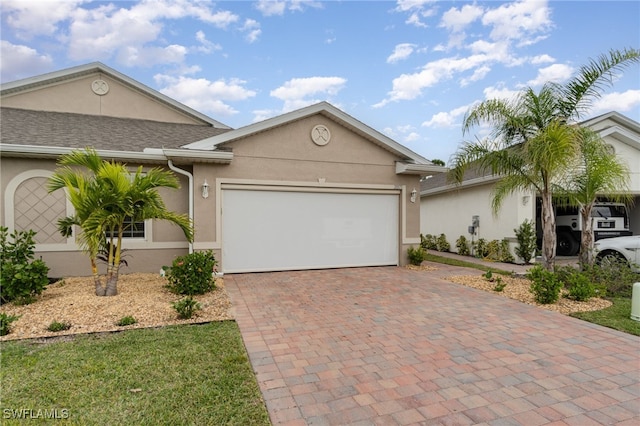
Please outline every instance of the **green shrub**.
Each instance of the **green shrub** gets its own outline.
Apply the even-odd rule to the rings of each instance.
[[[562,287],[562,283],[556,273],[547,270],[540,265],[536,265],[528,271],[527,276],[532,282],[530,290],[534,295],[534,299],[541,304],[548,304],[555,303],[559,298]]]
[[[47,330],[53,332],[57,332],[67,330],[71,328],[71,324],[66,322],[62,322],[54,321],[47,327]]]
[[[422,235],[421,233],[421,247],[426,250],[437,250],[436,237],[430,234]]]
[[[443,233],[437,237],[436,242],[436,249],[441,252],[449,252],[450,250],[450,245],[446,238],[446,235]]]
[[[503,239],[500,244],[500,261],[504,263],[514,263],[515,259],[511,253],[510,248],[509,242],[507,239]]]
[[[201,309],[201,305],[194,299],[190,296],[189,296],[178,301],[172,303],[172,307],[176,310],[180,319],[191,319],[195,312]]]
[[[410,264],[418,266],[425,260],[426,256],[426,251],[421,247],[416,248],[414,249],[413,247],[409,247],[407,251],[409,259]]]
[[[591,266],[584,266],[584,272],[596,286],[596,290],[601,289],[606,292],[606,296],[611,297],[631,298],[633,283],[640,282],[640,274],[632,271],[624,260],[617,261],[613,260],[602,264],[595,264]]]
[[[166,287],[172,292],[176,294],[186,295],[203,294],[215,289],[215,278],[213,275],[217,263],[211,250],[205,252],[196,252],[176,258],[173,262],[172,266],[166,273],[166,277],[170,283]]]
[[[117,326],[125,326],[132,325],[137,323],[137,320],[132,316],[124,316],[117,322],[116,323]]]
[[[470,253],[468,240],[467,240],[465,236],[461,235],[456,241],[456,246],[458,255],[464,255],[466,256]]]
[[[536,243],[536,232],[532,221],[526,220],[518,227],[520,228],[514,230],[518,244],[515,249],[516,255],[522,259],[525,264],[529,264],[536,251],[537,246]]]
[[[488,245],[486,240],[484,238],[480,238],[473,244],[474,248],[474,253],[475,257],[481,258],[485,258],[487,257],[489,253],[487,245]]]
[[[11,323],[19,319],[19,316],[12,315],[8,315],[5,313],[0,313],[0,336],[2,336],[6,335],[10,333],[10,327]]]
[[[576,271],[567,277],[565,284],[568,290],[568,298],[578,301],[586,301],[595,296],[596,294],[596,288],[587,275],[578,271]]]
[[[488,242],[487,247],[487,254],[485,257],[491,260],[498,261],[500,258],[500,242],[497,240],[492,240]]]
[[[0,227],[1,262],[0,267],[0,304],[17,300],[24,304],[32,302],[36,296],[42,292],[48,283],[48,276],[49,269],[43,260],[34,260],[35,231],[15,231],[9,235],[7,227]]]
[[[504,280],[500,277],[496,277],[495,280],[495,285],[493,289],[494,291],[498,292],[502,292],[508,283],[502,281]]]

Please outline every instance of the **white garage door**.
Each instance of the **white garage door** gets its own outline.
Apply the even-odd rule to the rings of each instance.
[[[284,191],[241,190],[229,189],[222,192],[222,268],[226,273],[364,266],[398,265],[399,198],[397,194],[339,193]]]

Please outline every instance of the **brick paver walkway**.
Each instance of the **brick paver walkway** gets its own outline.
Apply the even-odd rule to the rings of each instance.
[[[437,425],[598,425],[603,424],[640,425],[640,342],[639,338],[495,295],[444,281],[441,277],[453,274],[479,272],[440,265],[438,271],[429,272],[390,267],[227,275],[224,282],[235,307],[236,317],[273,424],[300,425],[399,425],[412,424]]]

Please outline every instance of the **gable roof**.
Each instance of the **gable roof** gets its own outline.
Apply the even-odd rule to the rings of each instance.
[[[381,133],[359,121],[327,102],[321,102],[316,104],[287,113],[196,142],[182,146],[186,149],[219,149],[224,145],[240,139],[266,131],[313,115],[320,114],[336,122],[373,143],[394,154],[402,160],[410,162],[402,172],[409,172],[409,168],[415,172],[419,168],[421,172],[430,171],[435,173],[443,172],[445,168],[434,165],[430,161]]]
[[[205,124],[222,129],[230,129],[230,127],[199,112],[153,89],[107,66],[100,62],[91,63],[32,77],[11,82],[0,85],[0,97],[29,91],[34,89],[53,85],[63,82],[99,72],[104,74],[135,91],[140,92],[156,100],[167,107],[176,110]]]

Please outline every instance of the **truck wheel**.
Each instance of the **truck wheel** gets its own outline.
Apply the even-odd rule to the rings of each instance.
[[[557,254],[561,256],[572,256],[578,253],[579,246],[578,242],[574,240],[570,233],[566,232],[559,232],[557,236]]]

